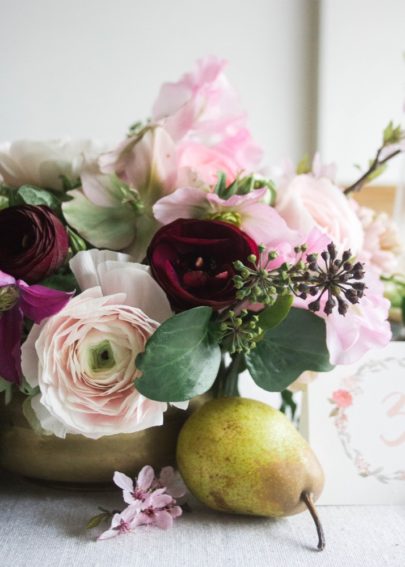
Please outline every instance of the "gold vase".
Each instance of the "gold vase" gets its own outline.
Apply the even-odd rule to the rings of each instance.
[[[188,410],[184,411],[171,407],[165,413],[163,425],[150,428],[136,433],[105,436],[95,440],[79,435],[68,434],[64,440],[53,435],[40,435],[31,428],[23,414],[22,407],[23,396],[15,395],[11,403],[0,409],[0,467],[24,477],[54,484],[68,484],[73,487],[82,485],[111,483],[113,473],[117,470],[135,476],[144,465],[149,464],[158,470],[165,465],[175,465],[175,450],[178,433],[189,415],[209,399],[208,395],[200,396],[191,401]]]

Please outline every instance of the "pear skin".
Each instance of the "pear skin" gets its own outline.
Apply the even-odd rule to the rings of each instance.
[[[177,463],[184,480],[193,495],[206,505],[216,510],[231,513],[278,517],[296,514],[309,509],[316,523],[317,519],[313,503],[320,495],[324,482],[324,475],[318,460],[306,441],[283,414],[264,403],[244,398],[220,398],[208,402],[187,420],[180,433],[177,446]],[[321,547],[321,527],[316,524]]]

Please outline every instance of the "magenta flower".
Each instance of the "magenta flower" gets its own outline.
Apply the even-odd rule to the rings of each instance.
[[[24,316],[36,323],[40,323],[44,319],[56,313],[65,306],[72,294],[52,289],[39,285],[29,285],[22,280],[18,280],[0,270],[0,376],[10,382],[19,384],[22,378],[21,361],[21,341],[23,330],[23,322]]]

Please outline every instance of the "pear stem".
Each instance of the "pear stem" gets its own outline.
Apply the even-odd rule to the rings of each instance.
[[[318,545],[317,547],[319,551],[323,550],[325,546],[325,538],[323,528],[316,510],[312,497],[310,493],[304,491],[301,495],[301,499],[307,507],[314,521],[317,530],[318,538]]]

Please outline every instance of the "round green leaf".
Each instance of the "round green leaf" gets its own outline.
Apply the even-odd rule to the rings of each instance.
[[[217,342],[210,332],[210,322],[213,312],[211,308],[202,306],[195,308],[173,316],[160,326],[147,343],[145,352],[137,356],[136,367],[142,371],[143,375],[135,381],[136,387],[140,393],[153,400],[171,402],[188,400],[209,390],[214,382],[218,372],[221,358],[221,353]]]

